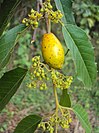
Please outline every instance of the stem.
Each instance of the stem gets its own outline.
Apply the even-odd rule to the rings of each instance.
[[[35,42],[36,38],[37,28],[35,28],[33,33],[33,37],[32,38],[31,43]]]
[[[60,105],[59,104],[59,108],[63,116],[63,114],[64,114],[62,109]]]
[[[51,31],[51,23],[49,18],[48,20],[48,33],[52,32]]]
[[[55,84],[53,84],[54,93],[56,105],[56,111],[58,111],[58,107],[59,105],[57,93]]]
[[[40,62],[40,65],[44,66],[48,72],[50,72],[52,71],[48,69],[46,65]]]
[[[37,28],[35,28],[33,34],[32,40],[31,43],[33,43],[36,39]],[[40,0],[37,0],[37,10],[39,13],[41,2]]]
[[[56,133],[58,133],[57,130],[58,127],[56,123],[55,132]]]
[[[56,105],[56,118],[58,114],[58,109],[59,105],[57,93],[55,84],[53,82],[53,87],[55,99]],[[57,123],[56,122],[55,133],[57,133],[58,127]]]
[[[50,33],[51,29],[51,25],[50,20],[48,17],[48,16],[47,12],[45,15],[46,27],[47,33]]]
[[[73,111],[73,109],[68,107],[66,107],[59,105],[60,107],[61,108]]]

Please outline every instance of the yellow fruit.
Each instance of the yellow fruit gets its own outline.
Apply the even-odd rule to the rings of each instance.
[[[45,62],[51,67],[57,69],[61,69],[64,62],[64,50],[60,42],[57,38],[53,33],[47,33],[43,35],[41,47],[43,57]]]

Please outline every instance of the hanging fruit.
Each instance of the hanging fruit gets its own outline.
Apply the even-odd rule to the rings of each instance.
[[[61,69],[63,65],[64,61],[64,50],[61,43],[60,42],[56,36],[52,33],[47,33],[43,35],[41,47],[43,57],[45,62],[51,67],[55,69]]]

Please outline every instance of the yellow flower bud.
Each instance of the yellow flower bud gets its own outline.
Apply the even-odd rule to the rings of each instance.
[[[23,19],[22,22],[24,24],[27,22]]]
[[[33,15],[35,14],[31,14],[29,17],[32,19],[35,19],[37,17]]]
[[[38,26],[38,22],[34,22],[34,24],[33,24],[36,29]]]
[[[30,84],[29,83],[28,88],[32,88],[32,85]]]
[[[36,11],[32,9],[31,8],[31,13],[34,13]]]
[[[27,24],[26,22],[26,26],[29,26],[28,22]]]
[[[42,14],[39,14],[37,16],[39,20],[42,16]]]
[[[44,9],[42,8],[41,7],[40,12],[44,12]]]

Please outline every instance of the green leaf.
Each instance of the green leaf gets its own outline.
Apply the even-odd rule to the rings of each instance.
[[[17,6],[18,6],[21,1],[19,0],[4,0],[2,4],[1,3],[0,12],[0,36],[2,34],[6,27],[8,23],[11,19]]]
[[[72,12],[72,0],[55,0],[56,5],[59,10],[61,10],[61,11],[63,15],[63,19],[62,19],[64,23],[65,24],[70,23],[71,24],[75,24],[75,22]]]
[[[62,94],[60,98],[60,105],[66,107],[71,107],[71,102],[70,97],[68,93],[67,89],[66,89],[62,91]]]
[[[90,41],[89,41],[88,37],[84,31],[80,28],[74,25],[68,24],[64,27],[63,28],[63,34],[67,47],[70,49],[72,56],[73,59],[76,67],[78,79],[82,81],[86,87],[90,88],[93,84],[96,79],[97,70],[96,68],[94,54],[93,48]]]
[[[88,119],[88,115],[81,105],[78,105],[78,104],[74,106],[73,109],[74,112],[78,118],[86,132],[87,133],[91,133],[92,129],[92,128]]]
[[[9,59],[13,48],[14,48],[15,44],[15,42],[17,38],[21,31],[22,32],[25,28],[26,27],[22,24],[20,25],[19,25],[15,27],[7,32],[6,31],[6,35],[5,33],[4,35],[0,37],[0,69],[2,69],[7,63]]]
[[[34,133],[34,132],[36,129],[38,125],[41,121],[42,118],[40,116],[34,115],[30,115],[26,117],[17,125],[17,126],[14,132],[15,133]]]
[[[6,72],[0,80],[0,112],[10,100],[13,95],[14,95],[21,83],[25,76],[27,72],[27,70],[22,68],[18,68],[14,69],[10,71]]]

